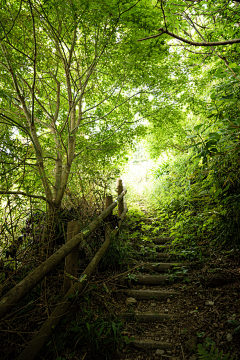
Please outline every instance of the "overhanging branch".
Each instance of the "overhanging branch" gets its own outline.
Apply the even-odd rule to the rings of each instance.
[[[209,47],[213,46],[226,45],[230,45],[238,43],[240,43],[240,39],[235,39],[223,41],[215,42],[197,42],[188,40],[177,35],[171,32],[166,29],[161,28],[157,30],[162,32],[159,33],[145,38],[143,38],[136,41],[142,41],[158,37],[164,34],[167,34],[174,38],[175,38],[190,45],[197,46],[209,46]]]

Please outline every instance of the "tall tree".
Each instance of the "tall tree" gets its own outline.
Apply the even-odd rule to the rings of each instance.
[[[87,151],[100,150],[107,155],[111,155],[118,145],[126,141],[131,142],[131,137],[137,132],[139,120],[143,116],[149,116],[151,109],[146,108],[151,90],[156,82],[154,75],[154,64],[159,63],[166,51],[163,41],[155,40],[143,46],[136,41],[139,37],[148,35],[156,26],[155,17],[156,11],[147,0],[126,1],[116,0],[93,1],[83,0],[52,0],[48,1],[28,0],[9,1],[3,0],[0,12],[0,35],[1,105],[0,116],[2,124],[8,125],[10,144],[18,138],[18,144],[22,144],[26,151],[12,156],[13,166],[8,172],[12,172],[18,161],[23,162],[25,167],[43,184],[33,195],[30,188],[26,189],[26,182],[6,184],[1,190],[2,195],[16,193],[47,200],[49,211],[50,223],[53,223],[61,204],[73,164]],[[8,144],[5,159],[13,146]]]

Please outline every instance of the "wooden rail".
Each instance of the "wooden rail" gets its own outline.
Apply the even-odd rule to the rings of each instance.
[[[46,343],[48,339],[52,334],[59,323],[61,319],[67,312],[71,305],[78,295],[84,289],[85,285],[101,259],[107,250],[110,244],[112,237],[116,235],[127,212],[127,207],[124,201],[123,211],[120,217],[119,225],[118,229],[111,231],[108,226],[106,228],[105,241],[82,274],[80,278],[74,283],[66,293],[62,300],[58,304],[53,311],[49,317],[41,327],[38,332],[19,356],[16,360],[31,360],[35,359],[37,355]],[[105,204],[106,209],[104,211],[108,210],[108,216],[115,206],[112,205],[117,201],[112,202],[112,196],[107,196]],[[126,192],[126,188],[117,198],[121,200]],[[72,266],[72,272],[76,271]],[[71,240],[67,241],[70,242]]]
[[[66,257],[69,253],[79,245],[82,240],[82,245],[85,245],[84,239],[90,235],[102,222],[112,211],[119,203],[123,198],[127,191],[125,188],[113,203],[105,209],[101,214],[84,229],[76,235],[46,260],[34,270],[29,274],[19,283],[9,291],[1,298],[0,303],[0,319],[6,314],[24,297],[52,270],[59,264],[62,259]],[[67,295],[72,288],[65,294]],[[81,281],[79,280],[81,285]]]
[[[72,285],[72,277],[76,278],[77,277],[78,265],[78,259],[79,255],[78,246],[75,247],[65,258],[65,267],[64,271],[65,275],[64,274],[63,293],[63,297],[68,291]],[[67,233],[67,242],[71,240],[79,231],[80,225],[78,220],[76,221],[72,221],[68,222]]]

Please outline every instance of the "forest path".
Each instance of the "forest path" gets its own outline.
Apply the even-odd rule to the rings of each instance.
[[[229,324],[229,319],[235,319],[231,314],[238,314],[239,288],[232,273],[224,282],[224,277],[229,271],[230,265],[227,259],[221,258],[222,275],[215,274],[215,268],[220,265],[214,261],[205,262],[198,260],[186,262],[179,252],[172,246],[173,239],[166,236],[166,230],[162,232],[165,236],[159,236],[153,235],[154,231],[150,231],[148,241],[143,235],[130,242],[135,259],[134,264],[136,269],[123,276],[119,277],[117,286],[112,292],[121,311],[119,315],[125,320],[125,328],[122,334],[126,340],[127,345],[118,355],[121,360],[199,360],[197,353],[197,344],[213,343],[227,355],[228,351],[236,360],[239,353],[239,342],[233,341],[237,336]],[[153,225],[157,219],[150,219],[146,217],[141,220]],[[228,320],[224,321],[224,315]]]

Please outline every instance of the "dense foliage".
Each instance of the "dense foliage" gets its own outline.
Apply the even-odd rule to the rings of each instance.
[[[145,254],[145,247],[139,243],[140,237],[148,244],[152,235],[171,235],[175,239],[172,251],[179,250],[179,255],[191,260],[203,260],[205,248],[209,259],[217,248],[229,253],[240,246],[240,163],[239,159],[240,121],[240,2],[228,0],[60,0],[0,0],[0,176],[0,265],[1,277],[0,291],[4,293],[20,281],[34,268],[66,241],[67,222],[77,219],[83,229],[103,208],[104,196],[115,193],[114,182],[127,162],[129,151],[142,150],[142,143],[155,164],[151,186],[145,192],[145,197],[151,187],[151,210],[158,210],[158,219],[152,226],[141,220],[146,215],[140,210],[129,212],[131,235],[113,240],[97,271],[126,270],[140,245],[139,257]],[[122,337],[123,323],[118,317],[102,317],[101,300],[108,288],[104,286],[100,297],[95,296],[93,285],[91,296],[86,296],[81,317],[66,327],[48,343],[50,353],[59,349],[63,353],[67,344],[74,348],[89,342],[92,357],[100,352],[102,357],[110,359],[128,337]],[[64,266],[63,262],[17,305],[16,313],[22,316],[32,310],[35,300],[45,302],[48,316],[48,305],[53,306],[60,298]],[[103,227],[90,237],[79,253],[81,272],[98,249],[104,238],[105,231]],[[198,347],[198,357],[228,358],[209,343]],[[142,162],[148,162],[142,157],[135,175],[134,188],[150,180],[141,171]],[[9,359],[17,351],[6,349]],[[90,304],[90,299],[98,303],[96,308]],[[143,204],[143,199],[138,199],[138,206]],[[134,160],[127,169],[133,168]],[[45,292],[45,301],[40,297]],[[136,248],[129,246],[132,241]]]
[[[172,1],[166,2],[158,1],[157,6],[162,15],[158,28],[160,29],[154,38],[167,39],[170,50],[169,57],[174,58],[175,68],[180,69],[185,75],[184,79],[179,72],[171,73],[174,78],[177,90],[175,95],[172,87],[171,98],[171,107],[165,100],[162,105],[164,112],[160,113],[159,120],[150,123],[146,144],[152,157],[156,159],[164,151],[168,151],[168,157],[155,171],[155,186],[152,194],[157,207],[172,221],[172,233],[181,241],[194,244],[197,239],[207,239],[222,245],[226,242],[233,244],[239,244],[239,210],[239,140],[240,120],[239,116],[240,100],[240,39],[239,19],[240,11],[238,2],[234,1],[208,1]]]
[[[0,137],[1,147],[0,170],[2,206],[7,206],[3,215],[4,230],[8,229],[14,237],[13,225],[19,218],[19,213],[15,211],[17,207],[21,212],[32,207],[46,210],[48,214],[48,227],[54,226],[61,206],[70,206],[74,197],[85,199],[92,190],[91,202],[104,197],[111,181],[117,176],[127,150],[132,146],[134,139],[145,132],[141,119],[148,117],[154,112],[149,95],[159,86],[157,75],[158,65],[167,54],[168,48],[162,40],[152,40],[150,44],[141,44],[137,42],[138,38],[149,34],[157,24],[157,12],[148,1],[93,1],[12,1],[2,1],[0,13],[1,20],[0,37],[0,69],[2,76],[0,82],[0,120],[1,124]],[[79,201],[75,201],[75,205],[79,205]],[[24,199],[30,199],[30,203]],[[165,71],[169,74],[166,66]]]
[[[10,1],[2,1],[1,12],[1,90],[0,135],[1,151],[0,168],[2,203],[5,208],[2,228],[6,238],[16,236],[16,224],[20,218],[17,209],[39,208],[48,212],[49,223],[54,224],[60,207],[79,206],[83,200],[100,203],[107,192],[111,181],[119,174],[119,170],[126,160],[125,153],[147,132],[146,143],[151,156],[155,159],[166,150],[177,156],[173,163],[167,164],[169,173],[164,175],[163,165],[157,172],[162,184],[160,204],[169,209],[176,207],[190,211],[198,209],[203,213],[201,222],[216,225],[215,216],[219,221],[216,238],[227,235],[238,240],[239,125],[239,92],[240,78],[239,55],[239,3],[235,1],[193,1],[181,0],[165,2],[161,0],[154,3],[148,0],[135,1],[47,1]]]

